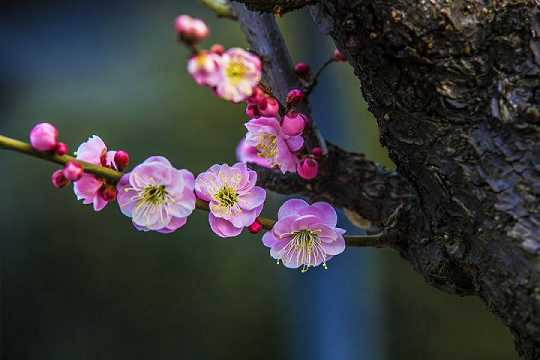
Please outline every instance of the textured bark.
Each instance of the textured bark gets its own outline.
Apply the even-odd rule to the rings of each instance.
[[[540,359],[540,221],[538,196],[540,189],[540,14],[534,0],[465,1],[429,0],[321,0],[311,8],[315,21],[334,38],[337,45],[346,55],[361,82],[364,95],[379,124],[382,142],[388,149],[400,175],[413,190],[405,205],[399,208],[394,227],[399,233],[398,247],[401,253],[429,283],[452,293],[479,295],[491,310],[498,315],[514,334],[519,353],[526,359]],[[370,213],[361,192],[352,192],[344,205],[333,194],[347,191],[330,185],[320,184],[313,193],[303,187],[292,187],[315,197],[322,193],[338,205],[349,206],[357,200],[356,210],[361,216]],[[271,0],[249,0],[251,6],[265,11]],[[365,178],[355,177],[350,186],[360,189]],[[270,183],[277,190],[285,190],[287,185],[279,185],[274,178]],[[334,170],[342,168],[341,164],[333,164]]]

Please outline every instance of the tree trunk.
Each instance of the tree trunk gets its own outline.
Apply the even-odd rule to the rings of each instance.
[[[413,193],[394,216],[392,228],[397,237],[395,247],[430,284],[454,294],[480,296],[491,310],[501,318],[515,336],[518,352],[526,359],[540,359],[540,204],[537,199],[540,189],[540,11],[533,0],[321,0],[310,8],[314,19],[324,31],[330,34],[348,59],[361,83],[363,94],[378,122],[382,144],[388,148],[390,156]],[[272,0],[243,1],[252,9],[268,10]],[[361,190],[363,179],[348,186]],[[285,13],[287,1],[281,1],[279,11]],[[302,1],[291,1],[295,9]],[[365,200],[358,197],[348,201]]]

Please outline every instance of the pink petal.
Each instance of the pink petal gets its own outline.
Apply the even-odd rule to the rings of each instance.
[[[339,254],[343,252],[345,250],[346,246],[343,236],[339,235],[338,236],[335,241],[334,241],[330,243],[322,242],[321,246],[322,246],[326,254],[334,256]]]
[[[256,186],[251,189],[248,193],[243,194],[238,197],[238,203],[241,208],[245,210],[251,210],[263,204],[266,198],[266,191],[260,187]]]
[[[235,227],[229,221],[219,218],[215,217],[212,213],[209,213],[209,223],[211,228],[213,232],[219,236],[224,238],[229,237],[237,236],[241,233],[243,229]]]
[[[298,215],[299,211],[304,208],[309,207],[309,205],[306,201],[299,199],[290,199],[285,202],[280,208],[278,212],[278,219],[281,219],[290,216]]]
[[[303,147],[304,143],[304,140],[302,136],[295,136],[288,138],[286,141],[290,151],[294,152],[299,150]]]
[[[272,232],[273,231],[268,231],[263,235],[262,240],[263,244],[267,247],[271,247],[279,241],[274,235]]]
[[[180,217],[182,218],[177,217],[173,217],[167,227],[162,229],[158,230],[158,232],[167,234],[175,231],[185,225],[187,221],[187,217]]]
[[[337,223],[337,214],[334,208],[329,204],[325,202],[317,202],[313,204],[312,203],[311,207],[315,208],[319,211],[321,218],[321,222],[327,225],[332,228],[335,228]]]

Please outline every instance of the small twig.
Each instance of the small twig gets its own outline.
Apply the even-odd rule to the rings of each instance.
[[[315,74],[312,79],[307,86],[306,86],[304,91],[306,96],[309,96],[314,89],[317,84],[320,77],[326,68],[331,64],[335,62],[335,60],[332,56],[332,58],[328,59],[318,70]]]
[[[237,16],[234,13],[230,4],[228,0],[200,0],[201,3],[216,14],[220,18],[225,18],[233,20],[238,20]]]
[[[75,158],[69,155],[58,155],[53,152],[41,152],[34,150],[30,144],[8,137],[0,135],[0,148],[28,155],[64,166],[68,161],[76,161],[81,164],[85,172],[89,173],[108,180],[114,184],[118,182],[124,174],[113,169],[99,165],[92,164]],[[374,235],[367,235],[365,236],[358,236],[344,237],[348,246],[381,246],[381,243],[377,243]],[[258,216],[258,221],[263,225],[264,229],[271,230],[276,222],[275,220]],[[200,210],[209,211],[209,204],[197,198],[196,203],[196,208]]]

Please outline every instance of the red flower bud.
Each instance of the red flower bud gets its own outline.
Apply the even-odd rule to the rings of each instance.
[[[336,49],[335,48],[333,55],[333,57],[334,61],[341,62],[345,62],[346,60],[346,58],[340,50]]]
[[[248,227],[249,232],[253,234],[256,234],[260,232],[263,228],[263,226],[261,222],[258,219],[254,219],[256,220]]]
[[[66,144],[62,142],[59,142],[56,147],[55,151],[57,155],[62,156],[68,153],[68,148]]]
[[[129,163],[129,154],[126,152],[122,150],[117,150],[114,156],[114,162],[116,166],[116,168],[120,171],[124,170],[127,167]]]
[[[298,77],[305,80],[309,79],[311,74],[311,69],[309,65],[305,63],[301,62],[300,62],[296,64],[294,69]]]
[[[279,104],[277,100],[275,98],[271,97],[267,97],[265,101],[260,103],[259,106],[259,111],[262,116],[269,117],[274,117],[278,115],[279,111]]]
[[[218,55],[223,55],[225,51],[225,49],[223,45],[219,44],[215,44],[211,46],[210,51],[210,52],[214,53]]]
[[[70,182],[65,176],[63,170],[57,170],[51,175],[51,179],[52,185],[56,188],[62,188],[68,185]]]
[[[322,156],[322,149],[320,147],[316,147],[314,148],[313,148],[311,152],[313,156],[317,159],[321,158]]]
[[[245,112],[247,116],[251,119],[260,117],[261,114],[260,113],[257,105],[255,104],[248,104]]]
[[[295,104],[302,102],[304,99],[304,92],[300,89],[293,89],[288,92],[288,94],[286,98],[286,102],[288,105]]]
[[[297,166],[297,171],[299,176],[304,179],[309,180],[313,179],[317,176],[318,172],[318,162],[315,160],[311,158],[304,158]]]

